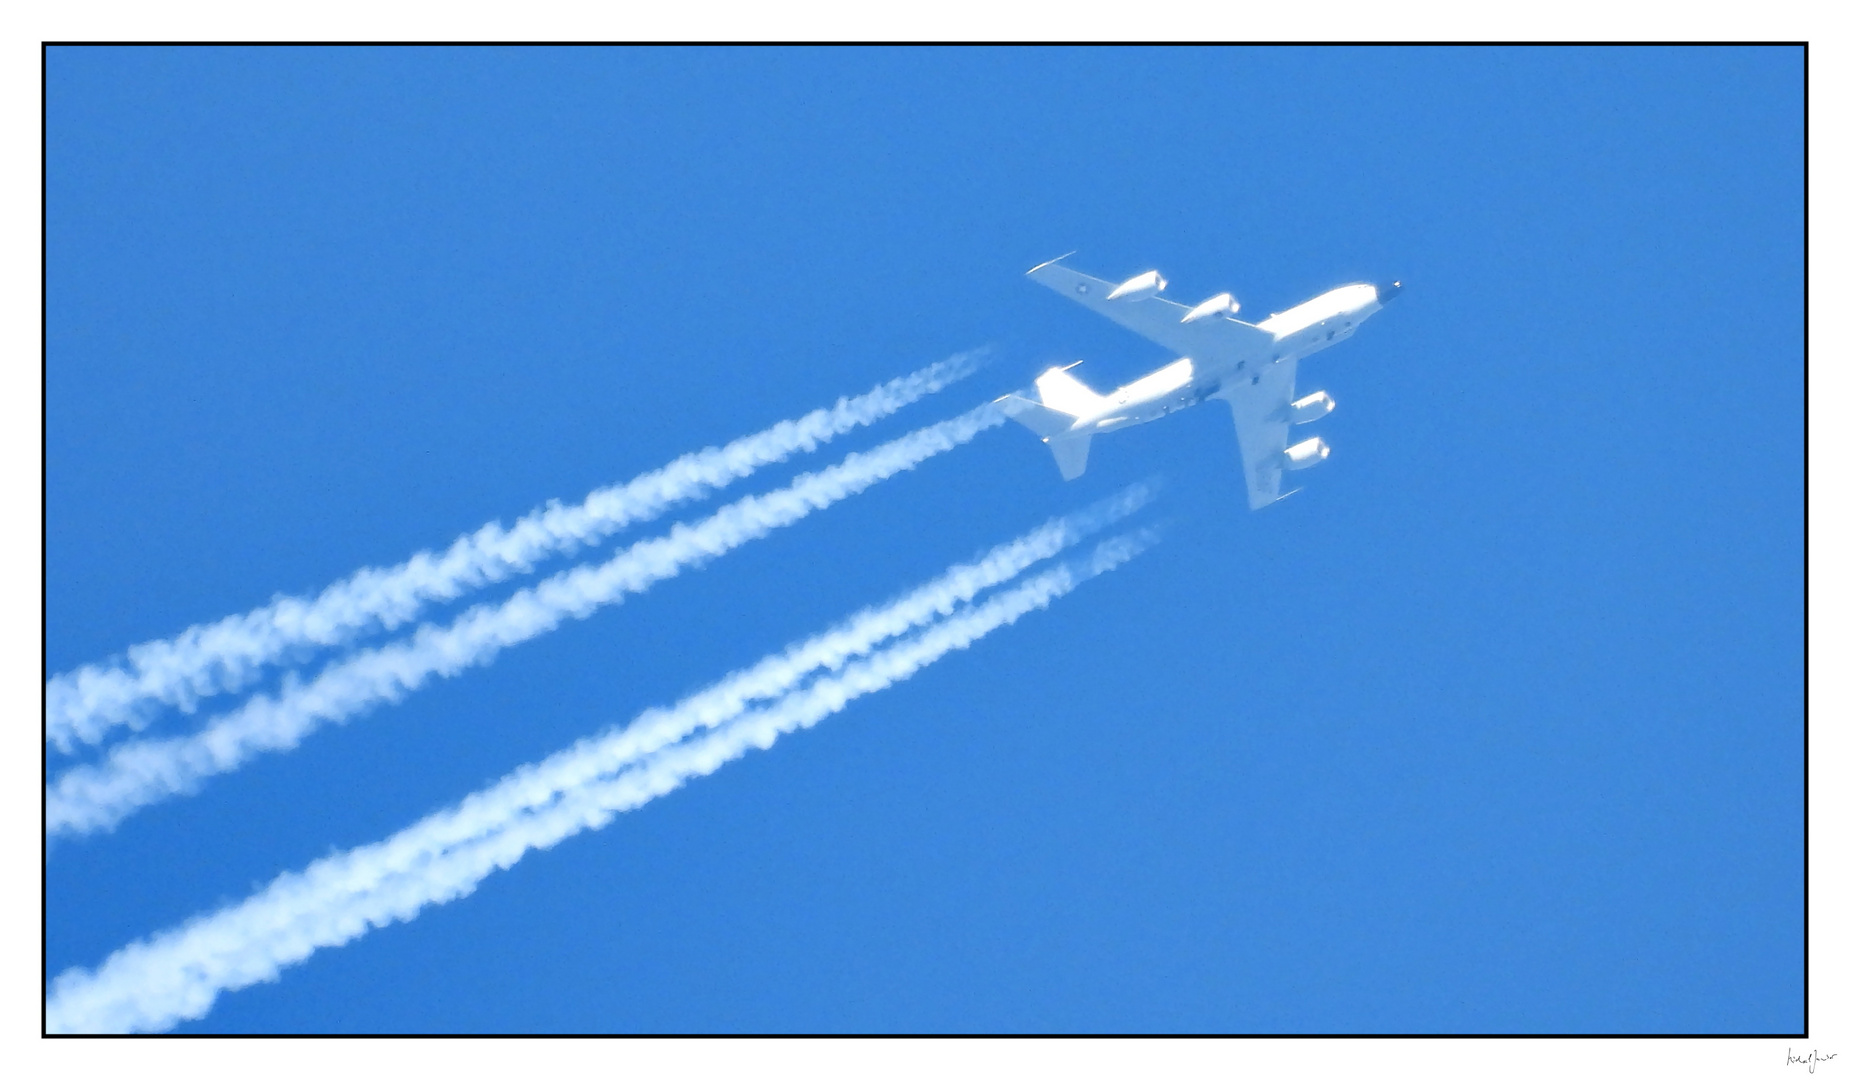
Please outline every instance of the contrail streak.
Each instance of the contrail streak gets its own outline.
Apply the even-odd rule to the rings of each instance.
[[[695,525],[678,524],[663,537],[638,542],[601,565],[575,567],[518,592],[500,604],[475,606],[447,627],[424,626],[408,638],[334,663],[308,683],[290,684],[276,697],[261,693],[191,736],[126,742],[113,748],[102,762],[70,769],[47,788],[44,821],[48,837],[87,833],[112,826],[141,807],[195,790],[205,778],[232,770],[259,753],[292,748],[323,723],[343,721],[374,705],[399,699],[434,675],[449,677],[491,660],[500,650],[553,630],[567,618],[580,618],[861,491],[961,444],[1003,421],[1002,412],[991,403],[901,437],[815,473],[801,475],[784,489],[735,501]]]
[[[71,968],[52,981],[45,1020],[49,1032],[161,1030],[206,1014],[220,993],[276,979],[283,968],[302,962],[320,948],[342,945],[376,928],[413,918],[426,906],[467,896],[485,876],[586,829],[602,828],[619,812],[634,809],[788,732],[814,725],[855,699],[884,689],[1071,591],[1085,580],[1120,565],[1155,542],[1152,530],[1105,542],[1086,560],[1059,566],[810,684],[699,737],[658,749],[623,767],[564,768],[579,758],[597,758],[602,743],[627,732],[579,744],[383,841],[318,860],[301,873],[286,873],[245,901],[118,950],[93,972]]]
[[[599,541],[624,527],[655,518],[675,504],[706,496],[768,464],[814,449],[843,433],[878,420],[972,373],[980,353],[965,353],[881,385],[869,392],[721,446],[691,453],[626,483],[598,489],[574,507],[552,502],[505,528],[497,521],[459,538],[441,555],[423,551],[395,567],[363,569],[311,598],[285,597],[248,613],[188,628],[174,638],[131,646],[124,662],[87,665],[46,682],[46,740],[67,754],[80,742],[94,745],[119,724],[140,727],[157,704],[192,710],[200,698],[242,689],[266,667],[304,648],[339,645],[370,629],[391,629],[415,619],[427,602],[451,600],[470,590],[531,570],[537,560]]]
[[[955,566],[938,578],[882,606],[864,610],[833,629],[774,654],[667,708],[647,710],[622,730],[581,741],[541,763],[518,770],[499,786],[466,799],[441,833],[428,834],[427,841],[446,844],[483,831],[485,822],[504,820],[508,814],[537,807],[563,791],[621,767],[700,730],[717,727],[739,716],[752,701],[769,700],[786,694],[819,669],[840,670],[845,663],[887,641],[944,617],[981,591],[1011,580],[1031,565],[1051,557],[1145,505],[1153,495],[1152,485],[1140,483],[1079,513],[1052,520],[1013,541],[997,546],[973,563]]]

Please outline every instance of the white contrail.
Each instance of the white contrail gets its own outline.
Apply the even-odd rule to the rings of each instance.
[[[774,654],[669,707],[645,711],[624,729],[583,740],[538,764],[518,770],[500,785],[465,800],[441,830],[425,834],[426,843],[448,844],[483,831],[486,822],[504,820],[509,814],[542,805],[561,792],[608,773],[705,728],[717,727],[739,716],[751,702],[780,698],[820,669],[840,670],[845,663],[885,642],[946,616],[981,591],[1011,580],[1030,566],[1051,557],[1145,505],[1153,495],[1152,485],[1142,482],[1079,513],[1052,520],[1013,541],[997,546],[975,562],[956,566],[934,580],[885,605],[864,610],[833,629]]]
[[[799,478],[781,490],[740,499],[694,525],[677,524],[666,536],[639,542],[602,564],[563,571],[494,605],[477,605],[446,627],[425,626],[405,640],[362,652],[332,665],[306,684],[290,682],[278,696],[259,694],[190,736],[119,743],[99,764],[74,767],[51,784],[46,791],[45,826],[48,837],[107,829],[143,806],[195,790],[206,777],[230,771],[259,753],[291,748],[323,723],[343,721],[376,704],[398,700],[434,675],[451,676],[489,661],[502,649],[548,632],[568,618],[580,618],[830,505],[969,440],[1004,419],[992,402]]]
[[[95,744],[117,725],[141,726],[157,703],[192,710],[200,698],[243,688],[267,666],[306,648],[339,645],[368,630],[394,628],[414,619],[427,602],[451,600],[468,591],[528,571],[540,559],[599,541],[622,528],[656,517],[674,505],[707,495],[755,471],[888,415],[972,373],[980,353],[965,353],[877,387],[871,391],[719,447],[691,453],[626,483],[598,489],[574,507],[552,502],[505,528],[496,521],[458,539],[441,555],[423,551],[393,568],[365,568],[311,598],[285,597],[245,614],[189,628],[173,638],[130,647],[124,661],[86,666],[52,678],[46,684],[46,740],[67,753],[79,742]]]
[[[514,772],[497,785],[378,843],[318,860],[300,874],[285,873],[248,900],[116,951],[93,972],[70,968],[53,981],[45,1008],[48,1032],[160,1030],[207,1013],[219,994],[271,979],[321,948],[345,944],[374,928],[414,918],[423,907],[467,896],[486,875],[511,866],[529,851],[550,846],[718,769],[752,747],[767,748],[782,734],[814,724],[861,696],[879,691],[1064,595],[1086,579],[1125,562],[1155,541],[1152,531],[1102,543],[1088,560],[1056,568],[809,685],[698,738],[668,746],[618,770],[554,768],[569,758],[599,753],[596,742],[581,744],[540,765]],[[550,774],[553,784],[534,784],[540,774]]]

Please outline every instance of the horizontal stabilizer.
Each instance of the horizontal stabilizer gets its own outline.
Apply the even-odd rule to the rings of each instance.
[[[1086,468],[1091,434],[1084,434],[1073,436],[1058,436],[1045,440],[1052,451],[1057,465],[1064,479],[1070,481],[1082,475]]]
[[[1075,417],[1032,400],[1013,395],[1007,395],[999,400],[1005,414],[1044,439],[1066,432],[1072,427]]]

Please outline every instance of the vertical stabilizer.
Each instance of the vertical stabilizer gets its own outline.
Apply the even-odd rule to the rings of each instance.
[[[1007,416],[1033,431],[1044,440],[1066,432],[1074,425],[1075,417],[1071,414],[1050,408],[1038,402],[1014,395],[1006,395],[997,400]]]
[[[1051,369],[1036,379],[1035,384],[1043,404],[1053,409],[1081,417],[1101,411],[1107,400],[1096,393],[1065,369]]]

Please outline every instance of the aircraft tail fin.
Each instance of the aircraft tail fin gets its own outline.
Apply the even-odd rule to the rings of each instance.
[[[1007,395],[999,400],[1006,414],[1012,419],[1033,431],[1044,440],[1067,431],[1071,428],[1075,419],[1074,415],[1054,409],[1035,401],[1013,395]]]
[[[1091,433],[1069,434],[1076,420],[1074,415],[1017,395],[1006,395],[998,400],[1005,414],[1037,434],[1051,449],[1063,478],[1071,480],[1083,474],[1086,469]]]
[[[1070,481],[1082,475],[1086,469],[1090,442],[1092,437],[1090,433],[1073,436],[1056,436],[1045,440],[1052,451],[1063,478]]]
[[[1049,370],[1037,378],[1035,384],[1043,404],[1053,409],[1078,416],[1098,411],[1106,400],[1087,386],[1065,368],[1057,368]]]

